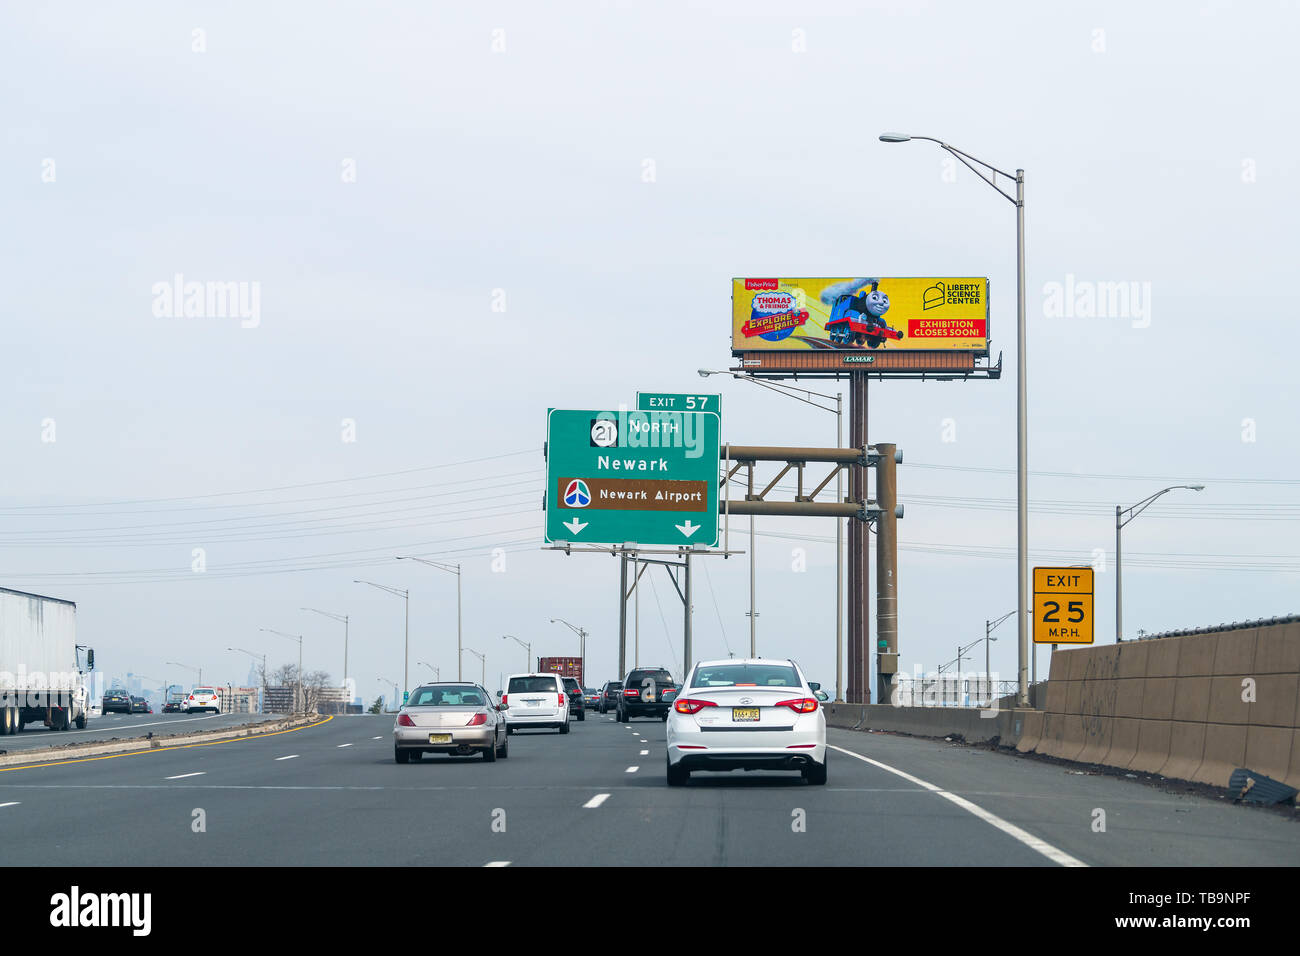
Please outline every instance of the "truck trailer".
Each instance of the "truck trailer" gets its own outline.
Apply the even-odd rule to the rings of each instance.
[[[538,673],[556,673],[563,677],[572,677],[577,679],[580,686],[585,688],[583,670],[583,661],[581,657],[538,657]]]
[[[54,730],[85,729],[89,715],[89,691],[86,685],[88,674],[94,664],[94,651],[76,644],[76,606],[74,602],[0,587],[0,735],[19,733],[26,725],[38,722]]]

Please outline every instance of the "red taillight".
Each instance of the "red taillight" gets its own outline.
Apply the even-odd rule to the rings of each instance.
[[[674,704],[674,708],[677,712],[685,714],[694,714],[705,707],[714,707],[718,706],[714,702],[700,699],[680,698]]]
[[[191,694],[189,697],[189,700],[193,701],[195,699],[194,695]]]
[[[810,713],[815,712],[818,708],[818,701],[814,698],[801,698],[799,699],[792,699],[778,702],[776,706],[785,706],[797,713]]]
[[[567,694],[558,694],[557,706],[563,707],[565,705],[567,698]]]
[[[639,696],[639,690],[635,688],[631,688],[629,689],[625,689],[623,693],[624,693],[625,697],[635,697]]]
[[[485,724],[487,719],[486,714],[478,713],[471,717],[467,725],[468,726],[477,726]]]
[[[397,723],[399,726],[412,727],[416,725],[408,714],[403,713],[398,716]]]
[[[501,697],[501,706],[506,706],[508,702],[508,694],[503,694]]]

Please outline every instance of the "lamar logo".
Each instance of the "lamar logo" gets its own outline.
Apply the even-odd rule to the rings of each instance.
[[[69,893],[58,893],[51,897],[50,924],[55,927],[131,927],[135,936],[149,936],[151,929],[151,893],[81,893],[78,886],[73,885]]]

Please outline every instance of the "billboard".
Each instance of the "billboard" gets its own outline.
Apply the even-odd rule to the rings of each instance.
[[[732,352],[771,351],[961,350],[982,353],[988,350],[988,279],[981,277],[839,278],[733,278],[732,283]]]

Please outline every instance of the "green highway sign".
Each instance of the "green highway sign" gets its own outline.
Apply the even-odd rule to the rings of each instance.
[[[551,409],[548,413],[545,541],[556,542],[654,546],[718,545],[718,515],[720,419],[716,412],[646,411],[633,410],[601,411]]]
[[[636,396],[636,409],[643,411],[676,411],[699,412],[717,412],[720,416],[720,394],[699,394],[638,392]]]

